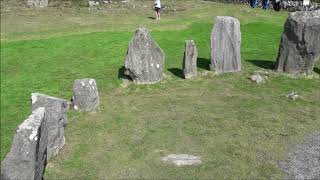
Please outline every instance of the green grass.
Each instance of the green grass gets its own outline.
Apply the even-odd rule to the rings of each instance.
[[[284,176],[277,166],[277,162],[286,158],[291,146],[300,141],[305,134],[320,130],[320,78],[320,63],[316,65],[314,78],[302,77],[293,78],[285,75],[273,73],[271,69],[277,55],[279,42],[287,14],[252,10],[246,7],[211,3],[196,3],[190,0],[186,3],[178,2],[177,6],[184,6],[185,11],[165,13],[160,23],[148,18],[152,12],[121,9],[112,14],[97,15],[84,10],[67,12],[54,11],[64,14],[65,18],[50,22],[54,17],[49,15],[28,19],[29,11],[25,17],[8,15],[1,17],[1,121],[1,160],[8,151],[16,128],[30,113],[30,92],[39,92],[68,99],[72,96],[72,84],[74,79],[88,77],[96,78],[102,103],[96,113],[85,113],[69,112],[69,123],[66,129],[66,145],[55,159],[48,164],[45,175],[46,179],[63,178],[78,178],[85,179],[108,178],[186,179],[213,178],[217,179],[280,178]],[[242,72],[217,76],[211,74],[191,80],[180,79],[184,44],[184,40],[193,39],[198,47],[199,55],[198,65],[201,72],[206,72],[210,61],[210,44],[209,39],[214,17],[218,15],[231,15],[240,19],[242,36]],[[123,65],[128,43],[132,37],[135,27],[146,26],[152,30],[151,34],[166,53],[166,77],[161,83],[153,85],[131,85],[126,88],[120,87],[119,70]],[[178,168],[163,164],[159,158],[172,153],[188,153],[202,156],[203,164],[199,166]],[[254,70],[264,69],[270,72],[269,80],[266,84],[258,85],[250,83],[247,78]],[[298,91],[302,98],[296,101],[290,101],[284,96],[292,91]],[[15,28],[22,22],[21,18],[37,25]],[[70,24],[68,20],[78,15],[80,24]],[[126,11],[127,15],[117,17],[121,11]],[[10,24],[8,17],[18,19]],[[48,20],[47,26],[39,25]],[[91,26],[86,20],[92,19]]]

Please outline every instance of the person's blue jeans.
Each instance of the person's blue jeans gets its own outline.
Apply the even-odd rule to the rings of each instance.
[[[255,9],[256,5],[257,0],[250,0],[250,5],[253,9],[254,7]]]
[[[269,9],[268,8],[268,0],[263,0],[262,3],[262,8],[265,10]]]

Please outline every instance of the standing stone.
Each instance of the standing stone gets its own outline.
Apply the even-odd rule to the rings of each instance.
[[[48,6],[48,0],[27,0],[27,4],[30,6],[41,8],[44,8]]]
[[[41,107],[32,112],[32,114],[21,124],[20,124],[14,136],[12,145],[10,151],[2,162],[1,165],[1,180],[16,180],[20,179],[37,180],[41,180],[43,175],[46,163],[48,131],[47,132],[46,117],[45,108]]]
[[[291,74],[308,74],[312,72],[316,61],[320,59],[320,9],[315,11],[305,12],[306,11],[291,13],[286,22],[284,26],[284,32],[282,36],[280,45],[279,52],[276,64],[276,70],[279,72],[283,72]]]
[[[198,55],[197,48],[193,40],[187,40],[185,43],[185,49],[183,63],[183,71],[185,79],[189,79],[197,76],[197,57]]]
[[[67,111],[68,107],[67,102],[66,100],[54,97],[49,96],[44,94],[37,93],[33,93],[31,94],[32,104],[32,110],[34,110],[38,108],[39,107],[44,107],[46,108],[47,120],[48,132],[47,159],[48,161],[58,154],[58,153],[63,146],[64,146],[65,142],[64,130],[67,123]]]
[[[125,75],[129,76],[135,83],[140,84],[153,84],[158,82],[162,80],[162,76],[164,67],[165,60],[165,56],[162,50],[156,42],[152,38],[149,33],[149,31],[145,28],[139,28],[135,33],[134,38],[130,41],[125,61]]]
[[[73,102],[74,108],[75,110],[84,111],[92,111],[96,109],[98,107],[99,103],[99,97],[98,90],[95,79],[90,79],[86,78],[88,79],[78,79],[74,81],[73,88]]]
[[[218,16],[212,32],[211,35],[211,70],[212,70],[218,73],[236,72],[241,70],[241,60],[240,49],[241,41],[240,22],[236,18],[224,16]]]

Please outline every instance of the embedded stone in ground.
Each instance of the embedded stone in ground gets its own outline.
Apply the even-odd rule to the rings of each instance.
[[[320,59],[320,9],[315,11],[304,11],[291,13],[287,20],[284,26],[284,32],[282,36],[280,45],[279,52],[276,64],[276,70],[279,72],[283,72],[291,74],[310,74],[313,70],[316,61]]]
[[[185,49],[183,63],[183,71],[185,79],[189,79],[197,76],[197,57],[198,55],[197,48],[193,40],[187,40],[185,43]]]
[[[95,79],[91,79],[88,78],[84,79],[78,79],[74,81],[73,88],[73,102],[74,108],[75,110],[84,111],[92,111],[96,109],[99,105],[99,95],[97,86],[96,81]]]
[[[48,0],[27,0],[27,4],[30,6],[41,8],[47,7],[48,5]]]
[[[261,75],[257,74],[253,75],[250,77],[250,79],[251,81],[256,83],[259,84],[265,82],[265,80]]]
[[[177,166],[182,166],[197,165],[202,163],[201,161],[201,157],[199,156],[190,155],[186,154],[172,154],[167,156],[166,156],[162,158],[163,161],[169,163],[173,164]]]
[[[67,113],[68,107],[67,102],[66,100],[38,93],[33,93],[31,94],[32,104],[32,110],[34,110],[40,107],[44,107],[46,108],[48,132],[47,157],[48,161],[58,154],[58,153],[63,146],[64,146],[65,142],[64,130],[67,123]]]
[[[225,16],[218,16],[215,21],[215,25],[211,34],[211,66],[210,64],[211,69],[217,73],[237,72],[241,70],[241,58],[240,51],[241,39],[240,22],[236,18]]]
[[[129,44],[125,61],[125,70],[124,74],[130,77],[134,83],[141,84],[153,84],[158,82],[162,80],[163,76],[163,72],[165,60],[165,56],[162,50],[156,42],[154,41],[146,28],[139,28],[135,33],[134,37],[129,43]]]
[[[31,115],[21,124],[19,126],[14,136],[11,148],[9,152],[4,159],[1,164],[1,179],[6,180],[28,179],[33,180],[41,180],[43,175],[46,163],[48,131],[46,123],[46,115],[45,108],[41,107],[33,111]]]
[[[297,92],[292,92],[290,93],[286,96],[290,99],[295,100],[299,98],[300,97]]]

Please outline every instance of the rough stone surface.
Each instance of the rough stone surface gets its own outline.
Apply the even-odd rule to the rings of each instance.
[[[44,8],[48,6],[48,0],[27,0],[27,4],[30,6],[41,8]]]
[[[241,58],[240,51],[241,39],[240,22],[236,18],[224,16],[217,16],[215,24],[213,30],[211,34],[211,69],[217,73],[237,72],[241,70]]]
[[[73,100],[74,108],[75,110],[84,111],[92,111],[96,109],[99,105],[99,95],[97,86],[96,81],[95,79],[91,79],[88,78],[84,79],[78,79],[74,81],[73,88]]]
[[[128,49],[125,61],[125,74],[131,78],[134,83],[141,84],[153,84],[158,82],[162,80],[163,76],[163,72],[165,60],[165,56],[162,50],[156,42],[152,38],[149,33],[149,31],[145,28],[139,28],[135,33],[134,37],[129,43]]]
[[[320,133],[314,133],[316,134],[309,135],[307,136],[302,144],[297,145],[293,151],[289,154],[289,158],[287,161],[283,161],[279,163],[280,168],[285,172],[287,173],[287,177],[284,179],[320,179]]]
[[[12,145],[10,151],[2,162],[1,165],[1,180],[15,180],[20,179],[37,180],[41,180],[43,175],[46,163],[48,130],[47,130],[45,108],[41,107],[32,112],[32,114],[21,124],[20,124],[14,136]]]
[[[67,123],[67,110],[68,108],[67,101],[63,99],[58,98],[49,96],[44,94],[37,93],[33,93],[31,94],[32,104],[32,110],[34,110],[38,108],[39,107],[45,107],[46,109],[47,118],[48,134],[47,157],[48,161],[58,154],[58,153],[65,143],[64,129]]]
[[[299,98],[300,97],[297,92],[292,92],[290,93],[286,96],[290,99],[295,100]]]
[[[291,74],[310,74],[313,70],[316,61],[320,59],[320,10],[315,11],[304,12],[297,12],[290,14],[284,26],[284,32],[282,36],[276,66],[276,70],[279,72],[283,72]]]
[[[173,154],[166,156],[161,159],[165,162],[166,162],[174,164],[177,166],[184,166],[193,165],[197,165],[202,163],[201,161],[201,157],[199,156],[190,155],[186,154]]]
[[[251,81],[256,83],[259,84],[265,82],[264,78],[260,75],[258,74],[254,74],[256,75],[252,75],[250,78]]]
[[[197,76],[197,59],[198,53],[197,48],[193,40],[187,40],[185,43],[185,49],[183,63],[183,71],[185,79],[189,79]]]

